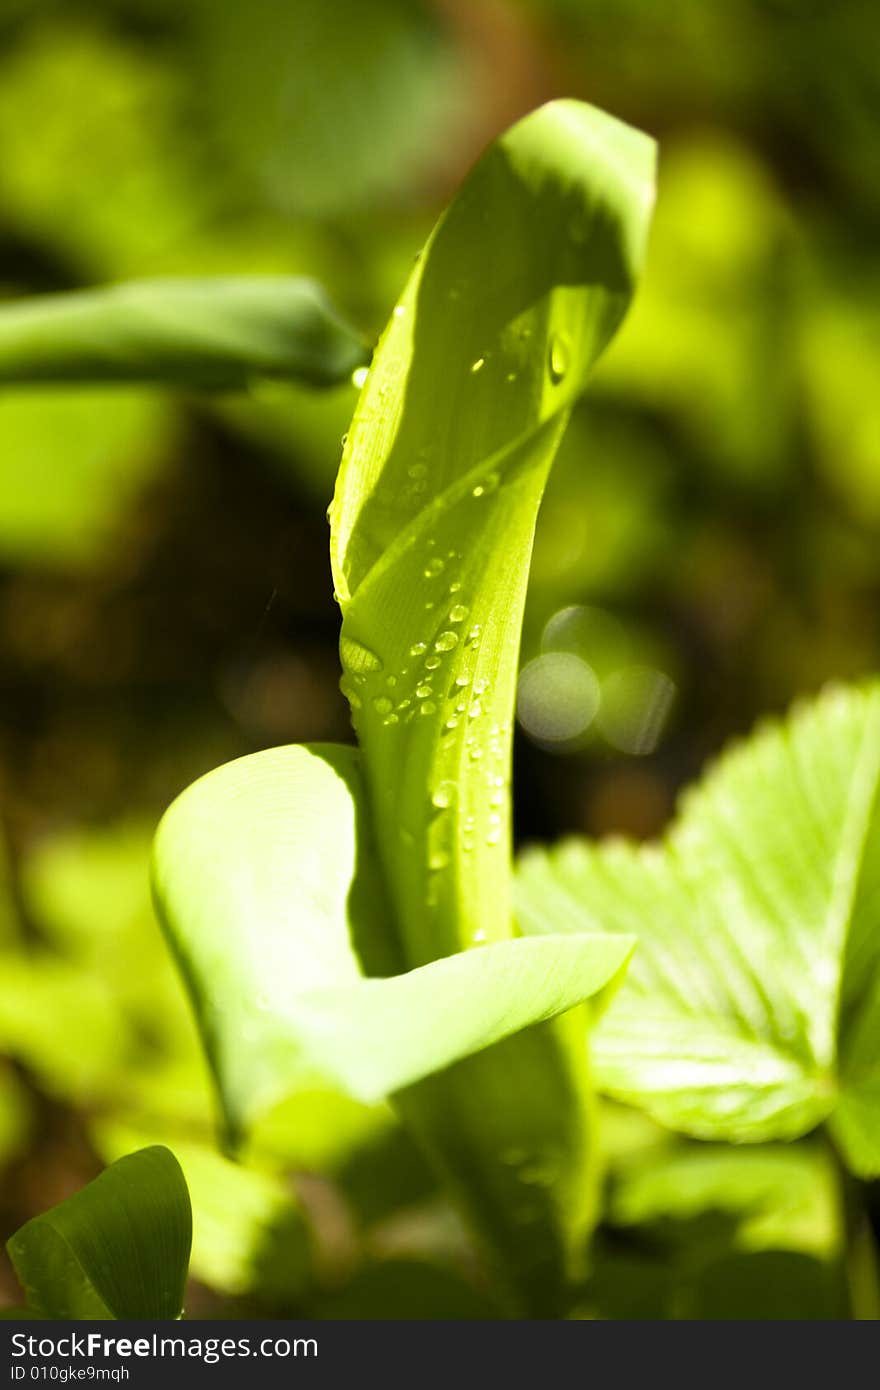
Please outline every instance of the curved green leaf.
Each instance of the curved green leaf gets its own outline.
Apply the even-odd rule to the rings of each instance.
[[[769,726],[725,757],[687,801],[664,845],[644,848],[571,842],[550,853],[531,851],[521,861],[516,893],[519,922],[526,932],[638,932],[639,947],[626,983],[594,1035],[594,1073],[604,1090],[643,1107],[669,1126],[706,1138],[745,1140],[791,1138],[828,1119],[850,1165],[863,1175],[880,1173],[880,1055],[876,1046],[880,967],[880,685],[829,692],[784,723]]]
[[[236,1138],[274,1105],[293,1092],[327,1085],[367,1102],[378,1099],[538,1021],[568,1010],[614,981],[628,958],[632,943],[611,937],[512,941],[385,978],[365,978],[361,960],[388,969],[386,904],[370,852],[357,750],[329,745],[286,747],[251,755],[219,768],[190,787],[168,810],[156,836],[153,882],[159,911],[188,982],[231,1132]]]
[[[564,100],[541,108],[512,128],[483,157],[432,234],[380,342],[348,435],[331,513],[333,578],[343,613],[341,655],[375,813],[376,833],[408,962],[416,965],[481,941],[509,938],[509,759],[519,636],[533,530],[542,490],[571,407],[583,390],[590,368],[625,313],[641,262],[653,193],[653,145],[647,138],[584,104]]]
[[[7,1243],[8,1253],[33,1311],[46,1316],[64,1319],[171,1319],[181,1316],[192,1232],[189,1195],[179,1164],[168,1149],[156,1145],[119,1159],[80,1192],[24,1225]]]
[[[653,198],[654,147],[648,138],[584,104],[563,100],[541,108],[514,126],[483,156],[434,230],[380,341],[349,432],[331,512],[331,558],[343,619],[341,642],[344,681],[364,759],[374,827],[404,961],[411,966],[515,935],[510,900],[510,776],[511,732],[521,623],[535,519],[548,473],[572,406],[583,391],[590,368],[625,314],[640,267]],[[582,1026],[569,1020],[530,1032],[425,1084],[398,1104],[481,1234],[511,1304],[535,1314],[558,1312],[565,1287],[577,1273],[596,1197],[592,1114]]]
[[[139,382],[211,389],[240,389],[256,377],[285,378],[323,387],[346,379],[355,367],[370,359],[363,340],[338,316],[320,286],[311,281],[292,277],[254,276],[156,280],[125,283],[98,289],[20,300],[0,305],[0,384]]]

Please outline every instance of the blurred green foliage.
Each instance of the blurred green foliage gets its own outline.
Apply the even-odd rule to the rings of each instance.
[[[880,639],[880,186],[877,181],[880,15],[866,0],[680,0],[363,0],[259,0],[2,0],[0,15],[0,286],[5,298],[139,276],[263,272],[315,275],[367,335],[381,327],[429,225],[480,148],[514,117],[550,95],[582,96],[660,138],[660,197],[644,292],[567,437],[539,523],[522,659],[563,651],[590,668],[601,691],[593,724],[575,738],[546,741],[522,731],[517,748],[519,836],[550,840],[562,830],[653,834],[666,822],[677,790],[725,740],[806,690],[875,670]],[[156,936],[145,885],[148,838],[162,808],[196,775],[237,754],[287,741],[348,737],[347,713],[337,689],[337,615],[329,596],[324,516],[355,391],[344,387],[318,400],[278,384],[210,401],[119,391],[2,392],[0,421],[0,1235],[69,1194],[125,1149],[162,1141],[177,1151],[193,1190],[196,1238],[190,1311],[397,1315],[446,1316],[488,1315],[463,1235],[388,1112],[313,1094],[268,1123],[245,1167],[234,1168],[212,1148],[213,1100],[177,979]],[[608,1123],[609,1203],[582,1316],[742,1316],[756,1287],[786,1294],[776,1316],[832,1316],[841,1305],[838,1213],[814,1150],[705,1152],[614,1110]],[[0,1270],[0,1302],[16,1297],[11,1274]],[[656,691],[675,692],[660,715]]]

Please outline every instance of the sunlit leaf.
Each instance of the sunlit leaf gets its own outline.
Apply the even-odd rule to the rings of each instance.
[[[568,1010],[614,981],[629,956],[630,942],[611,937],[509,942],[385,978],[365,978],[358,949],[375,958],[387,934],[386,906],[369,850],[357,751],[330,746],[280,748],[229,763],[191,786],[166,813],[156,838],[154,880],[158,905],[190,989],[231,1131],[237,1134],[292,1092],[326,1086],[371,1102],[537,1021]]]
[[[827,1119],[852,1168],[863,1174],[880,1173],[880,1059],[876,1046],[880,942],[875,923],[880,879],[880,687],[871,685],[829,692],[782,724],[770,725],[725,757],[686,801],[681,815],[662,847],[568,843],[549,853],[532,850],[521,861],[517,890],[519,922],[528,933],[605,930],[639,934],[639,945],[627,982],[594,1035],[595,1075],[608,1093],[644,1107],[665,1124],[705,1138],[749,1140],[795,1137]]]
[[[31,1307],[54,1318],[147,1318],[170,1319],[181,1315],[191,1240],[191,1215],[189,1197],[179,1164],[169,1150],[157,1146],[123,1157],[75,1195],[27,1223],[7,1242],[7,1250]]]
[[[30,298],[0,305],[0,382],[8,384],[133,382],[220,389],[240,388],[259,376],[301,380],[312,385],[329,385],[346,379],[369,355],[361,338],[336,314],[321,288],[310,280],[272,276],[136,281],[93,290]]]
[[[509,791],[511,735],[520,629],[536,513],[559,440],[592,366],[627,310],[642,259],[653,194],[653,145],[646,137],[585,105],[559,101],[535,111],[501,137],[480,161],[431,235],[380,341],[349,432],[331,512],[331,558],[343,618],[341,657],[368,784],[376,838],[391,895],[402,958],[410,967],[514,935],[510,903]],[[552,1307],[578,1263],[594,1209],[595,1180],[589,1083],[579,1027],[567,1019],[555,1029],[535,1030],[406,1096],[402,1113],[455,1190],[495,1258],[496,1271],[533,1310]]]

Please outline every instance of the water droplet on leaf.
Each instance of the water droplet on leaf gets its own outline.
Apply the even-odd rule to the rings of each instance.
[[[554,334],[551,339],[549,353],[549,374],[552,382],[557,384],[561,382],[569,369],[571,353],[567,339],[561,334]]]
[[[343,635],[340,641],[340,655],[343,666],[348,670],[357,674],[367,674],[381,670],[383,664],[380,658],[371,649],[349,637]]]
[[[445,809],[451,806],[454,802],[457,790],[455,782],[450,781],[442,781],[435,790],[432,797],[432,804],[439,809]]]

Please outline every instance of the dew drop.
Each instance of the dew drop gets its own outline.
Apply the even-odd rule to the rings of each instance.
[[[434,650],[440,652],[448,652],[453,650],[458,643],[459,638],[457,633],[449,630],[440,634],[434,642]]]
[[[562,334],[554,334],[551,340],[549,354],[549,374],[552,382],[557,384],[561,382],[569,369],[570,363],[570,348],[567,340]]]
[[[409,650],[410,657],[419,657],[425,653],[427,649],[427,645],[421,641],[412,645]]]
[[[431,656],[425,659],[425,668],[428,670],[435,670],[439,668],[442,663],[439,656]]]
[[[385,695],[376,697],[373,701],[373,706],[377,713],[381,715],[386,715],[391,713],[393,708],[393,701]]]
[[[455,581],[449,584],[449,593],[452,594],[456,593],[460,591],[462,587],[461,581]]]
[[[381,670],[383,664],[380,658],[369,648],[353,639],[343,635],[340,641],[340,654],[341,660],[346,669],[357,674],[367,674]]]
[[[463,672],[456,676],[454,684],[458,687],[464,687],[468,685],[471,678],[469,674],[465,672]]]
[[[400,318],[404,316],[406,312],[406,306],[403,304],[397,304],[394,309],[393,313],[395,318]]]
[[[422,700],[427,699],[432,693],[432,686],[427,683],[422,683],[415,688],[415,695],[417,699]]]
[[[426,565],[424,571],[424,577],[429,578],[435,577],[441,573],[445,566],[445,562],[440,556],[434,556]]]
[[[472,495],[477,498],[487,495],[495,491],[499,484],[499,478],[497,474],[489,474],[478,484],[472,490]]]
[[[462,623],[467,618],[469,611],[467,607],[458,603],[452,607],[449,613],[449,621],[454,624]]]
[[[383,727],[388,727],[393,726],[399,723],[399,716],[395,713],[391,712],[383,721]]]
[[[352,372],[351,379],[352,384],[356,389],[361,390],[365,384],[369,373],[369,369],[366,365],[357,368]]]
[[[449,856],[444,850],[434,850],[429,853],[428,864],[429,869],[436,871],[441,870],[447,866],[449,862]]]
[[[407,469],[408,475],[411,479],[422,479],[426,477],[428,471],[427,464],[416,462]]]
[[[480,357],[473,362],[470,369],[472,374],[476,374],[480,372],[485,364],[485,357]]]
[[[433,715],[436,711],[436,705],[433,701],[427,700],[420,706],[420,714],[423,716]]]
[[[447,780],[440,783],[432,795],[432,804],[439,809],[445,809],[451,806],[454,802],[457,790],[455,783]]]

